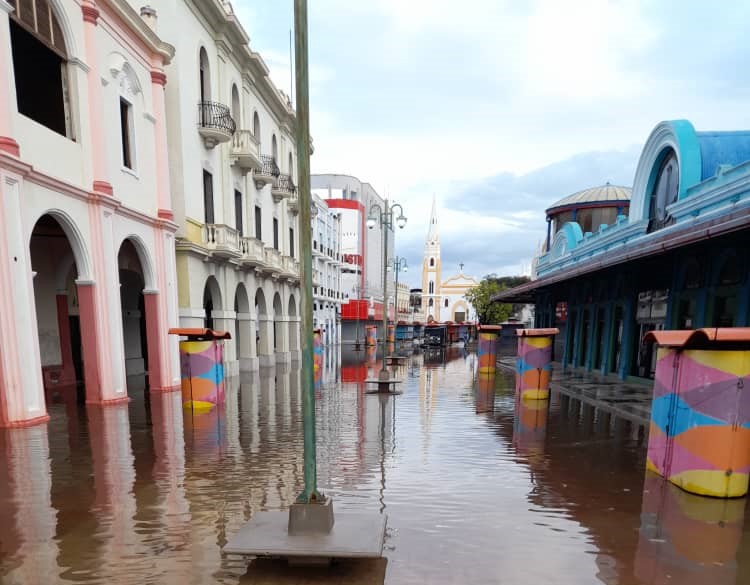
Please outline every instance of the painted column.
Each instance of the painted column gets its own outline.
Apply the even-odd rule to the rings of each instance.
[[[12,52],[10,43],[9,14],[14,8],[5,0],[0,0],[0,151],[19,157],[19,146],[13,136],[13,127],[12,120],[17,111],[12,59]]]
[[[162,69],[153,69],[150,74],[152,85],[152,108],[154,119],[154,134],[157,189],[157,212],[159,218],[171,221],[174,219],[172,207],[169,172],[165,104],[165,87],[168,79]]]
[[[62,368],[59,385],[68,385],[76,383],[75,369],[73,364],[68,307],[68,302],[67,291],[58,291],[56,297],[57,317]]]
[[[0,427],[26,426],[48,420],[44,396],[37,322],[34,298],[33,276],[28,239],[23,229],[22,203],[21,194],[22,184],[19,177],[4,173],[0,170]]]
[[[236,319],[239,326],[235,329],[240,333],[234,340],[235,345],[239,348],[237,358],[239,362],[239,371],[248,371],[253,369],[253,356],[255,345],[255,339],[252,330],[252,317],[250,313],[237,312]]]
[[[273,317],[266,315],[260,315],[258,319],[260,331],[259,347],[258,354],[260,366],[269,366],[275,364],[273,341]]]
[[[84,24],[85,53],[88,66],[88,89],[89,107],[88,114],[90,122],[90,141],[92,148],[91,152],[93,163],[93,180],[92,191],[107,195],[113,195],[112,185],[108,180],[106,165],[106,144],[102,116],[101,93],[101,79],[98,60],[99,56],[96,39],[96,29],[99,17],[99,11],[94,0],[83,0],[81,6]]]
[[[482,325],[479,329],[479,335],[477,352],[479,363],[479,370],[480,374],[484,374],[495,373],[496,369],[497,353],[497,342],[501,327],[497,325]]]
[[[518,337],[518,352],[516,374],[516,393],[521,399],[540,400],[547,400],[549,396],[549,385],[552,371],[551,362],[554,337],[560,331],[555,329],[523,329],[515,331]]]
[[[290,361],[289,345],[289,323],[286,315],[282,315],[277,317],[276,321],[274,325],[276,333],[276,340],[277,344],[276,353],[276,362],[287,363]]]
[[[647,469],[657,473],[688,492],[706,496],[732,498],[747,495],[750,478],[750,403],[746,395],[750,382],[750,335],[746,329],[711,328],[694,331],[653,331],[644,339],[658,343],[647,460]]]
[[[301,359],[300,342],[300,317],[289,317],[289,328],[290,350],[292,362]]]
[[[148,361],[148,373],[149,389],[157,392],[172,389],[168,386],[164,388],[164,373],[163,338],[167,337],[167,332],[161,329],[160,306],[160,296],[157,290],[143,290],[146,325]]]

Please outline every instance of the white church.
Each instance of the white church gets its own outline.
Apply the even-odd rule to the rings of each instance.
[[[426,322],[432,321],[443,322],[448,321],[461,322],[475,319],[475,311],[468,301],[464,297],[466,292],[480,283],[474,278],[463,274],[463,263],[460,267],[461,271],[443,281],[441,277],[441,253],[436,206],[436,202],[433,198],[428,234],[425,242],[422,272],[422,313]]]

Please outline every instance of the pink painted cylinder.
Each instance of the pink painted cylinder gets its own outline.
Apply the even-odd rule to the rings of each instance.
[[[322,374],[323,366],[323,351],[322,330],[318,328],[313,330],[313,367],[315,375]]]

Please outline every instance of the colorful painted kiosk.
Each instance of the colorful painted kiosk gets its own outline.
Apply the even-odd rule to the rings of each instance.
[[[314,375],[320,373],[322,376],[324,353],[322,335],[322,331],[319,327],[313,330],[313,361]]]
[[[547,400],[549,396],[549,387],[551,376],[551,366],[554,337],[560,331],[554,327],[545,329],[518,329],[516,333],[518,340],[517,362],[516,369],[516,391],[522,399],[535,400]]]
[[[169,330],[169,334],[177,335],[188,338],[180,341],[180,348],[182,395],[183,407],[198,412],[206,412],[223,403],[224,399],[224,381],[223,340],[232,338],[228,332],[197,328],[174,328]]]
[[[501,326],[497,325],[480,325],[478,328],[478,344],[477,353],[479,360],[479,374],[494,374],[496,370],[497,352],[497,340],[501,330]]]
[[[718,497],[742,497],[748,492],[748,473],[750,469],[750,351],[750,328],[710,328],[691,331],[652,331],[643,338],[658,344],[647,461],[647,467],[690,493]]]

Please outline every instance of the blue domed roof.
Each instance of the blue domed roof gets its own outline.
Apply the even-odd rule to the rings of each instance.
[[[605,185],[589,188],[572,194],[556,202],[546,210],[548,214],[553,211],[563,208],[575,207],[606,203],[612,203],[613,206],[621,202],[629,203],[631,198],[631,188],[627,187],[613,185],[606,183]]]

